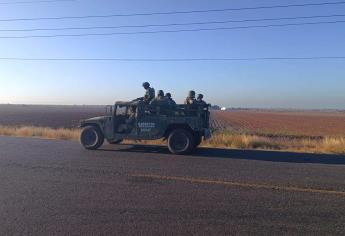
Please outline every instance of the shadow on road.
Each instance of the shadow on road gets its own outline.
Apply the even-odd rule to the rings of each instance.
[[[194,157],[217,158],[239,159],[278,162],[301,163],[322,164],[345,165],[345,155],[316,154],[302,153],[287,152],[273,151],[245,150],[231,149],[211,148],[198,148],[194,153],[189,156]],[[123,152],[146,153],[166,154],[170,154],[169,150],[165,146],[145,145],[116,145],[114,149],[103,149],[100,151]]]

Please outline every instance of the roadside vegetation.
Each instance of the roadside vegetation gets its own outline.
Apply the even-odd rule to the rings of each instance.
[[[273,150],[289,151],[298,152],[318,153],[339,154],[345,154],[345,137],[328,137],[312,138],[314,137],[306,138],[307,137],[302,138],[296,137],[297,138],[285,137],[270,137],[246,134],[238,134],[227,132],[216,132],[212,138],[204,144],[205,146],[214,147],[236,148],[239,149],[250,149]]]
[[[300,152],[318,153],[345,154],[345,137],[319,137],[317,138],[313,137],[307,138],[309,137],[269,136],[265,136],[246,134],[239,134],[228,131],[214,131],[212,139],[206,142],[203,142],[201,146],[208,147],[225,148],[246,149],[274,150]],[[7,136],[30,137],[34,137],[51,139],[70,140],[79,140],[80,129],[71,129],[59,128],[57,129],[45,127],[25,126],[21,127],[7,126],[0,126],[0,135]],[[160,144],[164,143],[161,140],[157,141],[144,141],[139,143],[148,144]],[[129,144],[134,142],[125,142]]]
[[[35,137],[51,139],[70,140],[78,140],[79,138],[80,130],[78,129],[72,129],[60,128],[56,129],[47,127],[23,126],[18,126],[20,127],[14,126],[0,126],[0,135],[7,136],[28,137]]]

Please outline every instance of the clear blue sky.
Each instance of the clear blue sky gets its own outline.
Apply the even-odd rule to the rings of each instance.
[[[156,90],[160,89],[171,92],[177,101],[181,102],[189,90],[193,89],[204,94],[207,101],[224,106],[240,107],[321,108],[345,108],[345,60],[320,60],[318,61],[243,61],[209,62],[45,62],[0,61],[0,103],[69,104],[110,104],[117,100],[127,100],[141,96],[144,92],[141,83],[148,80]],[[336,24],[277,28],[226,30],[221,31],[172,33],[145,35],[94,36],[88,37],[60,38],[0,39],[0,57],[58,58],[228,58],[267,57],[330,56],[345,56],[345,23]],[[127,1],[93,0],[80,0],[74,2],[0,5],[1,18],[51,17],[61,16],[148,12],[247,7],[266,5],[324,2],[322,1],[253,0],[233,1],[220,0],[210,1],[193,0],[185,1],[168,0],[156,1],[131,0]],[[0,22],[0,29],[88,26],[104,26],[171,23],[216,20],[247,19],[336,14],[345,14],[345,5],[280,9],[253,10],[217,13],[126,17],[118,17],[103,19],[81,19],[77,20]],[[0,36],[17,35],[45,35],[57,33],[82,33],[86,31],[48,32],[0,32]],[[235,23],[202,27],[253,25],[285,23],[289,21],[269,22]],[[143,29],[91,30],[86,32],[123,32],[137,30],[157,30],[162,28]],[[300,22],[323,21],[331,19],[296,20],[288,22]],[[173,27],[173,29],[200,28],[200,26]],[[345,17],[338,17],[339,20],[345,20]]]

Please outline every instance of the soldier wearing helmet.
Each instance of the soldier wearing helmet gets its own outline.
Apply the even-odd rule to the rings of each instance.
[[[154,88],[151,88],[149,83],[144,81],[143,86],[146,91],[144,96],[143,99],[144,102],[149,103],[153,100],[155,96],[155,92]]]
[[[148,82],[144,82],[142,85],[146,91],[143,97],[139,97],[139,98],[133,100],[132,102],[138,103],[136,102],[141,101],[142,101],[146,103],[147,104],[151,102],[154,98],[155,96],[155,92],[154,88],[151,88],[149,83]]]
[[[201,105],[206,106],[207,104],[203,99],[203,94],[198,94],[197,99],[196,101],[198,105]]]
[[[163,90],[158,90],[157,97],[152,100],[150,104],[153,105],[166,105],[168,104],[168,100],[164,95],[164,94]]]
[[[189,91],[188,97],[186,99],[184,103],[185,104],[189,105],[193,105],[196,104],[195,95],[195,91],[191,90],[192,91]]]
[[[162,99],[164,98],[164,91],[162,90],[158,90],[157,97],[157,98]]]
[[[175,104],[176,106],[176,102],[172,99],[171,93],[166,93],[165,96],[169,103],[169,104],[174,106]]]

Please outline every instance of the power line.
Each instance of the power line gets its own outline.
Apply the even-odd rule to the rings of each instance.
[[[104,15],[96,15],[74,16],[50,17],[26,18],[0,19],[0,21],[27,21],[48,20],[52,20],[73,19],[96,18],[121,17],[143,16],[164,15],[188,14],[199,13],[223,12],[234,11],[252,10],[269,9],[285,8],[296,7],[304,7],[317,6],[336,5],[340,5],[345,4],[345,1],[338,1],[334,2],[310,3],[299,4],[279,5],[264,6],[250,7],[235,8],[215,9],[200,10],[180,11],[158,12],[137,13],[119,14],[119,13]]]
[[[169,33],[192,32],[212,31],[223,30],[247,29],[258,28],[282,27],[295,26],[311,25],[330,24],[345,23],[345,19],[340,21],[333,21],[315,22],[295,23],[277,24],[263,25],[243,26],[229,27],[207,28],[191,29],[169,30],[147,31],[124,32],[97,33],[72,34],[66,34],[44,35],[39,35],[17,36],[0,36],[0,39],[15,39],[38,38],[45,38],[68,37],[75,37],[98,36],[104,36],[125,35],[148,34]]]
[[[37,1],[23,1],[7,2],[0,2],[0,5],[5,5],[22,4],[27,4],[44,3],[50,3],[65,2],[78,1],[76,0],[39,0]]]
[[[257,61],[290,60],[345,60],[345,56],[314,56],[312,57],[263,57],[241,58],[162,58],[158,59],[142,58],[31,58],[9,57],[0,57],[0,60],[11,61],[109,61],[132,62],[187,62],[210,61]]]
[[[135,28],[158,27],[180,26],[201,25],[215,24],[236,23],[250,22],[271,21],[289,20],[306,19],[324,18],[339,17],[344,17],[345,14],[335,14],[333,15],[326,15],[304,16],[290,17],[270,18],[252,19],[236,20],[214,21],[197,22],[183,23],[179,23],[157,24],[135,25],[130,25],[108,26],[101,26],[79,27],[73,27],[51,28],[41,28],[19,29],[0,29],[0,32],[18,32],[41,31],[51,31],[74,30],[79,30],[102,29],[106,29],[129,28]]]

